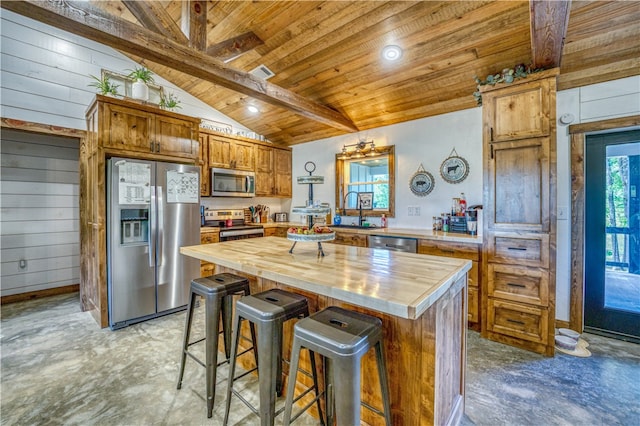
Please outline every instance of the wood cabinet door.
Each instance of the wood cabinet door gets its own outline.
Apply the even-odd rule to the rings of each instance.
[[[336,232],[335,238],[331,243],[346,245],[362,247],[367,247],[368,242],[367,235],[363,235],[349,232]]]
[[[105,125],[101,127],[101,133],[100,137],[104,147],[117,149],[123,151],[148,152],[154,152],[155,148],[154,142],[152,138],[155,131],[154,127],[155,118],[154,114],[114,104],[104,104],[104,111]]]
[[[208,164],[210,168],[231,168],[230,158],[231,152],[231,142],[228,140],[217,138],[213,135],[209,135],[208,142]]]
[[[208,134],[199,134],[199,159],[198,163],[200,170],[200,196],[210,196],[210,172],[208,162],[208,150],[209,146],[208,141]]]
[[[544,232],[550,232],[550,201],[549,138],[537,138],[508,142],[490,143],[486,161],[487,185],[485,189],[485,218],[489,230],[518,230]]]
[[[275,195],[283,197],[292,197],[292,155],[290,150],[275,149],[274,152],[275,186]]]
[[[274,191],[273,155],[273,148],[258,145],[255,147],[256,157],[256,182],[255,187],[257,196],[269,196],[273,195]]]
[[[178,157],[195,160],[197,159],[199,154],[198,143],[196,139],[197,129],[192,122],[181,120],[176,118],[157,115],[155,119],[155,135],[151,138],[155,143],[155,153],[174,157]]]
[[[550,107],[549,91],[551,83],[548,79],[504,88],[497,91],[483,94],[483,103],[486,123],[491,123],[489,129],[489,141],[494,142],[548,136],[550,132],[550,119],[549,115]]]
[[[255,171],[255,165],[254,144],[237,141],[232,144],[231,164],[232,168],[240,170]]]

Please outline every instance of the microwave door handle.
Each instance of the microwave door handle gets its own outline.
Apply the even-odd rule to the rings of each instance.
[[[247,176],[245,178],[245,187],[244,191],[245,193],[249,192],[250,184],[250,178],[251,177]]]
[[[163,190],[162,186],[157,186],[157,211],[158,215],[157,230],[157,266],[161,266],[163,261],[163,237],[164,215]]]

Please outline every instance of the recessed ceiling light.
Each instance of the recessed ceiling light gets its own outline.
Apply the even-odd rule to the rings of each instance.
[[[382,50],[382,57],[385,59],[389,61],[394,61],[399,60],[402,56],[403,51],[402,50],[399,46],[395,45],[386,45]]]
[[[259,110],[256,106],[252,105],[249,105],[247,108],[249,112],[254,113],[254,114],[259,112]]]

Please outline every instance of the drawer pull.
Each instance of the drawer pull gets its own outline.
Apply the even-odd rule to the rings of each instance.
[[[526,251],[527,249],[528,248],[514,247],[508,247],[508,250],[521,251]]]
[[[522,288],[526,288],[526,286],[522,284],[516,283],[507,283],[508,286]]]
[[[441,252],[444,253],[450,254],[454,254],[456,252],[453,250],[441,249]]]
[[[526,324],[522,321],[510,319],[507,319],[507,323],[508,322],[520,325],[524,325]]]

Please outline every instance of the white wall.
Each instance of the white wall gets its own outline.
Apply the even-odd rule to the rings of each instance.
[[[0,94],[2,102],[0,115],[4,117],[77,129],[86,129],[85,112],[95,94],[95,88],[87,86],[92,80],[89,75],[100,76],[102,68],[118,73],[123,74],[139,65],[110,47],[73,35],[6,10],[0,8],[1,54],[1,64]],[[179,113],[233,125],[233,130],[250,130],[193,97],[155,74],[155,82],[177,96],[181,103]]]
[[[450,211],[453,197],[459,197],[461,192],[465,193],[467,205],[482,204],[482,111],[480,107],[412,121],[366,131],[359,134],[368,140],[373,139],[377,146],[395,145],[396,165],[396,217],[389,219],[389,227],[420,228],[432,228],[432,216],[437,216],[444,212]],[[292,206],[303,205],[308,196],[308,186],[295,184],[295,177],[306,175],[304,164],[308,161],[313,161],[317,168],[313,175],[323,175],[326,182],[322,185],[314,185],[314,198],[330,204],[335,210],[335,154],[339,152],[344,144],[352,144],[358,141],[358,135],[351,134],[293,146],[293,175],[294,179]],[[441,163],[449,156],[453,149],[469,162],[469,176],[460,184],[449,184],[442,179],[439,171]],[[423,198],[415,195],[409,190],[409,180],[421,165],[434,176],[435,184],[433,191]],[[409,216],[408,207],[420,207],[420,214]],[[356,221],[358,217],[342,218],[344,224]],[[378,224],[380,219],[374,218],[369,221]],[[305,221],[299,217],[292,217],[297,221]]]
[[[0,224],[1,257],[0,270],[0,295],[4,296],[79,283],[79,217],[78,200],[79,196],[78,161],[79,153],[76,139],[6,130],[2,133],[1,150],[1,168],[0,205],[1,209]],[[27,263],[21,265],[21,260]]]

